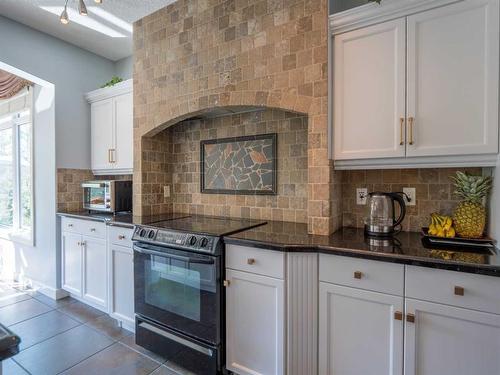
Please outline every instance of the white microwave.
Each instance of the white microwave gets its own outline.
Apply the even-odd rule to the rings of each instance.
[[[83,208],[87,210],[113,213],[127,211],[132,211],[132,180],[104,180],[102,181],[89,181],[82,183],[83,195]]]

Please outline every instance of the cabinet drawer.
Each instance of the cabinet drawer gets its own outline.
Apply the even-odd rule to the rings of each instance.
[[[61,230],[67,232],[77,233],[86,236],[98,238],[105,238],[106,231],[106,227],[105,223],[96,221],[88,220],[77,219],[68,217],[62,217],[61,222]]]
[[[406,273],[406,297],[433,302],[498,314],[500,314],[500,278],[438,269],[434,269],[412,266],[407,266]]]
[[[126,228],[117,226],[113,226],[109,225],[108,228],[108,242],[117,245],[128,247],[132,248],[132,242],[133,228]]]
[[[235,270],[245,271],[248,272],[281,279],[284,279],[284,273],[285,253],[263,249],[253,248],[235,245],[226,245],[226,267]]]
[[[326,282],[385,293],[402,296],[404,291],[404,266],[397,264],[333,255],[320,254],[319,275],[319,279]]]

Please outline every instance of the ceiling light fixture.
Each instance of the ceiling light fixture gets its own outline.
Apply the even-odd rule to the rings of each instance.
[[[70,0],[66,0],[64,8],[60,16],[60,22],[65,25],[69,23],[69,18],[67,9],[68,1]],[[87,16],[88,14],[87,8],[84,0],[78,0],[78,8],[79,14],[83,16]],[[104,0],[93,0],[98,4],[102,4]]]
[[[88,14],[86,6],[84,0],[79,0],[79,14],[83,16],[87,16]]]

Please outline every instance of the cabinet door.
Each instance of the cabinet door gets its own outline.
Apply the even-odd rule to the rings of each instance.
[[[334,157],[338,160],[392,157],[405,157],[404,137],[405,131],[401,119],[405,119],[405,19],[400,19],[334,36],[334,44]]]
[[[109,306],[111,315],[118,320],[127,322],[133,325],[134,321],[134,278],[133,251],[131,248],[114,245],[110,245],[110,289],[110,302]]]
[[[122,170],[133,170],[133,93],[127,93],[114,98],[114,133],[115,131],[114,140],[115,138],[114,150],[112,156],[114,163],[114,168]]]
[[[104,170],[112,168],[111,157],[110,151],[113,147],[113,103],[112,99],[99,101],[91,104],[91,158],[92,170]]]
[[[63,289],[78,296],[81,296],[82,290],[82,249],[81,242],[82,240],[81,235],[68,232],[62,232],[61,236],[62,242],[61,246],[62,254],[62,285]]]
[[[408,17],[408,142],[413,138],[413,145],[408,144],[407,156],[467,155],[493,153],[498,153],[498,126],[499,28],[498,21],[499,15],[498,0],[468,0]],[[410,129],[410,118],[414,119],[413,129]]]
[[[83,237],[83,298],[87,300],[88,302],[97,306],[103,307],[107,307],[107,273],[106,244],[105,240],[103,240],[87,237]]]
[[[410,299],[406,299],[406,313],[414,315],[414,323],[406,322],[405,341],[405,375],[449,375],[466,374],[485,375],[500,374],[500,315],[492,314]]]
[[[380,293],[367,291],[320,282],[319,301],[319,373],[323,375],[364,375],[368,374],[387,375],[398,375],[402,373],[403,367],[403,323],[402,319],[403,305],[403,297],[399,297]]]
[[[286,324],[284,310],[284,280],[238,271],[226,270],[226,278],[230,283],[226,290],[226,332],[227,346],[226,353],[227,357],[226,364],[228,369],[240,375],[275,375],[284,373],[284,328]]]

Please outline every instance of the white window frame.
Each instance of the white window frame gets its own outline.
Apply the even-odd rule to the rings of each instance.
[[[26,105],[24,109],[13,111],[0,117],[1,120],[11,117],[11,121],[9,121],[4,124],[0,124],[0,130],[11,129],[13,136],[12,143],[12,148],[14,156],[13,161],[13,210],[13,223],[12,227],[0,226],[0,238],[2,238],[27,245],[34,246],[35,231],[34,172],[34,145],[33,112],[33,100],[32,89],[28,88],[26,92]],[[25,230],[21,226],[22,219],[21,218],[22,213],[20,207],[21,203],[20,186],[21,179],[19,162],[20,158],[20,150],[19,139],[20,125],[30,124],[30,138],[31,142],[30,147],[30,169],[31,191],[31,225],[29,230]],[[29,111],[29,115],[21,119],[20,115],[27,110]]]

